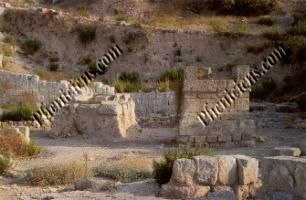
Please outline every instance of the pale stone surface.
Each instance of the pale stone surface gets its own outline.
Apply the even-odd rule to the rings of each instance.
[[[301,149],[296,147],[289,147],[283,146],[285,147],[277,147],[273,149],[273,156],[297,156],[297,157],[301,155]]]
[[[20,126],[19,128],[18,126],[19,131],[22,133],[24,137],[26,142],[29,143],[30,141],[30,131],[29,127],[24,126]]]
[[[179,159],[174,162],[171,180],[171,183],[174,183],[180,185],[184,185],[189,186],[193,184],[193,179],[195,171],[196,170],[195,163],[193,160],[185,159]]]
[[[246,156],[242,156],[238,155],[239,156],[235,156],[237,160],[238,170],[239,183],[242,185],[246,185],[251,183],[255,183],[257,181],[259,172],[259,163],[257,159]]]
[[[106,141],[115,141],[119,139],[126,138],[132,133],[136,131],[137,124],[135,114],[135,105],[129,95],[117,95],[111,100],[106,100],[101,102],[81,103],[72,105],[68,108],[63,108],[60,113],[55,116],[50,135],[55,137],[60,136],[87,135],[97,137],[97,140]]]
[[[215,185],[217,181],[218,177],[218,161],[215,157],[201,156],[197,156],[193,158],[195,160],[196,166],[196,171],[195,178],[198,183],[205,185]]]
[[[222,185],[231,185],[235,184],[237,175],[237,168],[236,159],[232,156],[217,156],[219,168],[218,173],[218,183]]]
[[[178,199],[195,198],[199,198],[203,197],[210,191],[210,187],[208,186],[179,186],[167,185],[163,185],[161,191],[161,196],[165,197],[163,198],[174,199]]]
[[[301,197],[306,197],[306,189],[305,187],[306,177],[305,173],[306,169],[306,159],[290,156],[278,156],[276,157],[267,157],[263,159],[261,164],[262,168],[262,174],[263,184],[264,188],[272,192],[275,191],[281,191],[287,193],[299,195]]]

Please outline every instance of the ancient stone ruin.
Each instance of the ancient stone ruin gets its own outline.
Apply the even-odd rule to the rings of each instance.
[[[234,87],[234,81],[241,79],[249,72],[249,66],[237,66],[233,68],[231,78],[224,78],[225,76],[215,78],[211,72],[211,68],[206,68],[188,67],[185,73],[183,92],[183,99],[181,117],[179,127],[179,132],[178,141],[181,143],[199,141],[210,144],[212,146],[232,146],[242,144],[246,141],[251,141],[252,137],[255,133],[255,125],[254,120],[250,119],[241,118],[241,113],[249,111],[249,92],[243,94],[241,98],[237,99],[230,109],[217,120],[213,122],[204,128],[197,118],[197,113],[203,110],[203,106],[205,105],[209,108],[215,106],[218,100],[223,97],[224,91]]]
[[[173,171],[170,182],[162,187],[162,196],[166,198],[175,199],[199,198],[207,195],[207,200],[217,199],[220,200],[230,200],[261,199],[265,200],[272,199],[279,199],[286,200],[303,199],[306,195],[306,189],[305,185],[306,179],[306,159],[289,156],[267,157],[260,161],[251,157],[239,155],[218,155],[213,157],[205,156],[197,156],[192,159],[182,159],[176,160],[173,167]]]

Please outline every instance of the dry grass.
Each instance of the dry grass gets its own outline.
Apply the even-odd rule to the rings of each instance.
[[[24,157],[36,155],[40,153],[41,149],[40,147],[31,142],[27,143],[22,136],[12,130],[7,129],[4,129],[0,130],[0,154],[5,155],[11,155],[17,157]]]
[[[11,44],[7,43],[3,43],[5,44],[2,44],[1,49],[1,53],[2,51],[3,55],[8,57],[12,56],[15,52],[15,46]]]
[[[115,160],[111,160],[103,163],[96,169],[97,175],[100,176],[116,180],[116,181],[125,182],[132,182],[141,180],[152,177],[152,160],[140,155],[129,155]]]
[[[60,72],[48,71],[41,69],[35,69],[34,68],[33,73],[39,76],[41,80],[54,81],[67,80],[72,78],[72,75],[64,72]]]
[[[35,106],[36,100],[36,96],[30,91],[26,91],[22,93],[21,96],[21,105],[26,106],[32,108],[36,107]]]
[[[34,186],[60,185],[63,185],[70,184],[76,181],[81,179],[90,177],[93,175],[91,170],[88,169],[87,164],[88,163],[84,162],[70,161],[72,162],[62,163],[51,163],[41,168],[36,168],[29,171],[28,174],[23,181],[26,184]]]
[[[14,165],[10,157],[2,156],[0,154],[0,177],[1,175],[5,175],[9,174],[9,172],[14,166]]]

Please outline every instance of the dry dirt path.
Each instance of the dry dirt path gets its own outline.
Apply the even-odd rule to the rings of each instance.
[[[43,147],[43,151],[39,156],[29,159],[18,161],[15,169],[15,173],[20,174],[31,168],[44,166],[51,162],[58,162],[72,160],[82,160],[83,151],[91,157],[90,166],[95,167],[106,159],[118,156],[127,155],[130,153],[135,154],[140,154],[153,159],[159,157],[165,149],[174,145],[168,144],[163,144],[159,142],[152,143],[152,138],[148,140],[142,140],[142,142],[129,142],[113,144],[99,144],[92,140],[80,137],[76,138],[62,138],[52,139],[48,137],[46,132],[36,132],[31,135],[32,140]],[[128,200],[132,199],[139,200],[148,200],[163,199],[154,196],[158,193],[158,186],[150,180],[138,183],[133,183],[122,185],[116,189],[110,192],[92,191],[77,191],[59,192],[65,187],[28,187],[16,185],[10,185],[8,179],[0,179],[0,200],[12,200],[19,199],[21,200],[36,199],[79,200],[95,199],[100,200],[116,199],[119,200]],[[279,146],[306,146],[306,132],[302,130],[288,129],[258,129],[257,134],[265,137],[265,142],[259,145],[255,148],[243,148],[215,149],[215,154],[244,154],[260,158],[271,155],[272,148]],[[173,133],[174,129],[148,129],[143,134],[154,135],[161,141],[163,133],[167,137]],[[103,183],[105,180],[97,178],[97,182]]]

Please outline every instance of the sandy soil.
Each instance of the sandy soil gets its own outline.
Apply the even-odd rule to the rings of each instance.
[[[129,154],[140,154],[151,159],[158,158],[165,149],[175,145],[170,143],[166,144],[161,143],[162,135],[169,138],[170,135],[175,133],[175,129],[144,129],[143,135],[154,137],[161,140],[156,140],[148,139],[147,141],[135,142],[132,141],[113,144],[96,143],[90,139],[85,139],[81,137],[75,138],[62,138],[52,139],[48,137],[46,132],[34,132],[31,136],[32,140],[43,147],[43,151],[39,156],[29,159],[18,161],[14,173],[19,175],[24,173],[31,168],[44,166],[51,162],[58,162],[72,160],[82,160],[83,152],[86,152],[91,158],[89,162],[90,166],[94,167],[109,158],[121,156],[125,156]],[[86,199],[120,199],[118,200],[130,199],[145,200],[162,199],[155,196],[158,194],[158,187],[153,180],[148,180],[140,182],[125,184],[118,183],[116,188],[107,192],[102,192],[101,190],[87,191],[70,191],[62,192],[65,186],[53,187],[29,187],[12,184],[11,179],[3,179],[0,179],[0,199],[7,200],[14,199],[20,199],[24,200],[33,199],[55,199],[59,200]],[[262,136],[266,139],[264,143],[258,144],[256,148],[243,148],[215,149],[215,154],[244,154],[260,158],[271,155],[271,150],[277,146],[306,146],[306,136],[305,131],[293,129],[258,129],[257,134]],[[95,183],[102,184],[109,181],[101,178],[94,178]]]

